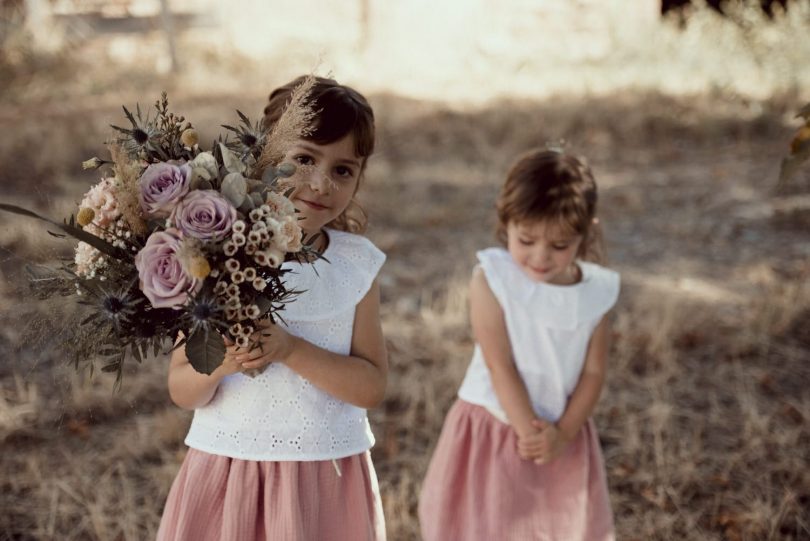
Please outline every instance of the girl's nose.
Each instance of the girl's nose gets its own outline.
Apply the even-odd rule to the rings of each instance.
[[[331,184],[331,179],[318,168],[314,167],[311,172],[309,179],[309,185],[311,190],[323,195],[329,195]]]

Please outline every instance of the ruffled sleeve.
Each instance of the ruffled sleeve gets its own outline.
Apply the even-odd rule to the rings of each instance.
[[[287,287],[303,292],[285,307],[281,315],[286,319],[301,321],[314,321],[328,319],[355,307],[363,298],[369,290],[386,258],[385,254],[366,238],[359,235],[333,230],[328,230],[330,243],[322,259],[310,264],[285,264],[285,268],[290,268],[291,272],[284,276]]]
[[[583,302],[580,303],[578,318],[580,322],[596,320],[604,316],[617,302],[620,290],[620,276],[617,272],[593,263],[579,262],[586,278],[582,292]]]
[[[515,293],[515,289],[520,287],[521,282],[524,278],[519,276],[520,270],[513,262],[508,252],[502,248],[489,248],[477,252],[476,256],[487,280],[489,286],[502,308],[506,308]]]

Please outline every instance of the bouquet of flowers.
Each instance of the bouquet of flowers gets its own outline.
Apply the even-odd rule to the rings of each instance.
[[[123,108],[131,127],[112,126],[117,136],[107,143],[112,159],[94,158],[83,163],[84,168],[107,170],[102,179],[85,194],[76,212],[63,222],[53,221],[20,207],[0,203],[0,209],[44,220],[78,241],[73,260],[56,269],[28,268],[41,296],[58,292],[75,296],[87,312],[77,325],[85,330],[69,345],[75,364],[101,356],[107,360],[101,370],[117,373],[116,383],[120,385],[123,361],[130,355],[140,363],[149,351],[156,355],[168,345],[183,346],[194,369],[209,374],[222,362],[228,341],[244,348],[260,347],[257,338],[263,318],[273,321],[298,292],[285,288],[283,262],[293,259],[309,260],[319,256],[310,249],[312,238],[305,242],[292,204],[286,195],[295,166],[280,163],[289,144],[306,133],[314,115],[305,102],[312,83],[309,79],[296,89],[282,117],[270,132],[237,111],[241,121],[238,126],[223,125],[229,135],[217,139],[210,150],[201,150],[193,124],[169,111],[166,93],[155,104],[156,115],[143,115],[139,106],[134,114]]]

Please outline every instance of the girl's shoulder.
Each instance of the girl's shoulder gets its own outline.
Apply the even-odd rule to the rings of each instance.
[[[363,264],[370,264],[375,270],[374,275],[384,262],[386,258],[385,254],[368,239],[362,235],[328,228],[327,233],[329,239],[329,243],[323,257],[330,257],[328,256],[338,257]]]
[[[292,289],[303,292],[295,301],[286,305],[284,317],[299,321],[328,319],[343,313],[358,304],[370,289],[386,258],[385,254],[366,238],[360,235],[329,229],[327,233],[329,242],[321,258],[311,264],[285,263],[285,268],[291,271],[285,277]]]

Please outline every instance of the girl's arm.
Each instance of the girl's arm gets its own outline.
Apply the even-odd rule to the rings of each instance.
[[[235,359],[236,349],[230,345],[226,350],[226,354],[222,364],[210,375],[199,373],[192,367],[185,353],[185,345],[173,350],[171,357],[168,378],[168,386],[171,399],[179,407],[192,410],[204,406],[212,399],[220,382],[224,376],[241,371],[242,367]]]
[[[564,441],[569,442],[574,438],[593,412],[602,390],[606,374],[607,355],[609,350],[609,324],[607,320],[607,316],[603,316],[593,333],[591,337],[584,365],[578,382],[569,400],[563,415],[556,424]]]
[[[540,431],[538,435],[519,443],[519,454],[525,458],[532,458],[538,463],[546,463],[560,454],[567,444],[573,440],[594,410],[603,386],[605,378],[607,353],[609,349],[609,327],[607,316],[603,316],[591,337],[584,364],[578,383],[570,397],[564,413],[556,424],[544,427],[536,422],[535,425]]]
[[[518,372],[512,357],[512,349],[510,344],[503,311],[491,289],[481,268],[477,267],[473,273],[470,285],[470,314],[473,333],[476,341],[482,351],[485,362],[490,373],[496,395],[517,435],[521,438],[538,431],[532,422],[537,422],[539,426],[544,426],[545,422],[537,418],[533,410],[526,387]]]
[[[387,382],[387,353],[379,316],[380,294],[379,286],[376,279],[367,293],[356,307],[350,355],[340,355],[321,348],[303,339],[293,336],[277,325],[267,324],[262,339],[262,348],[236,356],[244,369],[258,368],[274,361],[281,362],[319,388],[344,401],[366,409],[376,407],[383,399]]]

